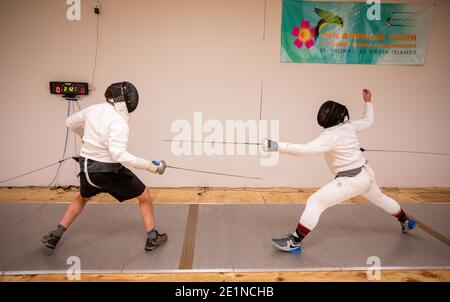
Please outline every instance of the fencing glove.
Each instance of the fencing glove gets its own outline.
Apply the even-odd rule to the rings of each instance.
[[[277,152],[279,150],[278,146],[278,142],[266,139],[262,142],[263,150],[266,152]]]
[[[149,163],[146,170],[152,173],[161,175],[164,173],[167,166],[164,160],[158,161],[155,160],[150,163]]]

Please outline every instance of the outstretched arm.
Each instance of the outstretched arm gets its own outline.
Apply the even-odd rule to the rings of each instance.
[[[311,156],[327,152],[333,149],[337,138],[333,135],[324,131],[319,137],[312,141],[306,144],[294,144],[282,142],[277,142],[266,140],[263,143],[263,149],[267,152],[271,152],[278,151],[283,154],[287,154],[297,156]]]
[[[356,131],[361,131],[366,129],[370,127],[373,123],[374,119],[374,113],[372,99],[372,94],[370,90],[364,88],[363,93],[363,98],[365,105],[365,112],[362,119],[353,121],[351,122],[355,127]]]
[[[163,174],[163,167],[159,163],[155,164],[145,159],[136,156],[128,152],[127,150],[129,131],[128,123],[120,122],[115,121],[110,125],[109,138],[109,150],[111,155],[114,160],[126,166],[127,166],[139,169],[144,169],[149,171],[153,173]],[[158,168],[161,166],[161,169]]]

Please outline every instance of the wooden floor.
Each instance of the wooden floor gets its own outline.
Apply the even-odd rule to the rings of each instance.
[[[305,203],[309,196],[317,190],[313,188],[265,188],[261,189],[243,188],[159,188],[150,190],[156,204],[280,204]],[[108,281],[171,282],[191,281],[196,282],[269,282],[332,281],[347,281],[364,282],[368,281],[365,271],[342,271],[338,272],[291,272],[231,273],[192,273],[170,274],[83,274],[80,281]],[[43,188],[0,188],[0,202],[7,203],[29,203],[38,202],[67,203],[78,194],[78,188],[74,187],[53,189]],[[417,203],[450,202],[450,188],[383,188],[385,193],[400,202],[405,203]],[[450,270],[402,270],[400,271],[382,271],[381,282],[386,281],[439,281],[450,282]],[[66,275],[21,275],[19,276],[0,276],[0,281],[4,282],[13,281],[48,281],[52,282],[67,281]],[[91,203],[117,203],[111,196],[102,194],[92,199]],[[366,203],[365,199],[357,197],[347,201],[346,203]],[[136,199],[125,203],[137,203]]]
[[[157,189],[150,188],[153,199],[156,204],[288,204],[305,203],[309,197],[318,189],[314,188],[155,188]],[[0,202],[23,202],[28,203],[35,202],[40,203],[44,202],[67,203],[78,194],[79,189],[76,187],[48,189],[50,188],[0,188]],[[400,202],[415,203],[442,202],[450,202],[450,188],[383,188],[384,193]],[[89,202],[96,203],[118,203],[113,197],[107,194],[100,194],[94,198]],[[361,197],[357,197],[346,201],[345,203],[366,203],[365,199]],[[131,200],[126,203],[133,203],[137,200]]]
[[[341,272],[279,272],[275,273],[271,272],[253,273],[197,273],[175,274],[85,274],[81,276],[81,282],[368,282],[366,272],[362,271],[343,271]],[[382,271],[380,282],[450,282],[450,270],[404,270],[402,271]],[[66,275],[23,275],[21,276],[0,276],[0,281],[5,282],[15,282],[19,281],[32,282],[56,282],[67,281]]]

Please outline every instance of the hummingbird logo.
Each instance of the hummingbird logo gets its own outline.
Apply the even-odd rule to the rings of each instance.
[[[342,18],[336,15],[335,13],[323,10],[319,8],[315,8],[314,10],[317,15],[321,18],[315,28],[315,35],[314,40],[316,41],[321,32],[327,25],[334,24],[341,25],[339,26],[343,27],[344,23]]]

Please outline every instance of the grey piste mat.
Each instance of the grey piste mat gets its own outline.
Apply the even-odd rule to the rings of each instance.
[[[1,204],[0,209],[0,271],[4,274],[41,274],[64,273],[72,264],[66,262],[71,255],[80,258],[82,273],[165,273],[203,271],[222,272],[363,270],[372,265],[367,263],[368,257],[375,256],[379,258],[383,269],[450,268],[450,247],[419,228],[407,235],[401,234],[399,224],[394,218],[372,205],[339,205],[329,209],[322,215],[319,225],[304,241],[303,253],[292,254],[276,251],[271,244],[271,238],[292,232],[305,205],[155,205],[156,227],[170,236],[166,245],[151,252],[144,252],[145,233],[137,205],[109,204],[97,204],[87,205],[85,210],[69,230],[54,251],[45,248],[40,242],[41,237],[55,226],[67,208],[68,204]],[[444,204],[436,207],[426,204],[410,207],[416,217],[425,221],[430,217],[434,230],[442,234],[448,234],[449,206]]]
[[[436,204],[427,204],[425,207],[421,204],[405,204],[404,206],[405,210],[419,220],[435,230],[438,230],[441,234],[450,239],[450,205],[443,203]]]

